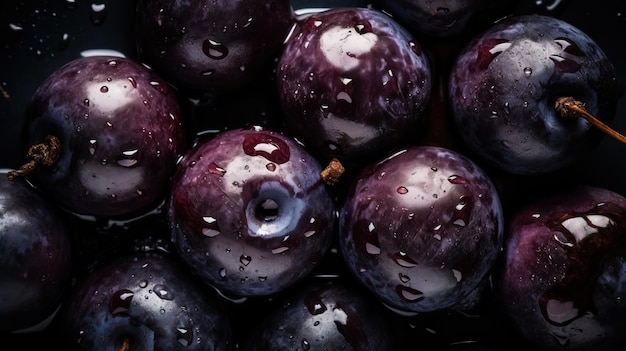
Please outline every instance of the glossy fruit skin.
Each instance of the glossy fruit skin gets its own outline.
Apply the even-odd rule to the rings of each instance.
[[[419,139],[425,119],[425,109],[431,93],[431,75],[429,62],[419,43],[407,31],[388,16],[376,10],[358,7],[332,9],[301,17],[285,44],[277,69],[277,84],[287,130],[306,145],[311,152],[323,162],[337,157],[348,170],[355,169],[390,149]]]
[[[124,338],[129,338],[130,350],[199,350],[222,351],[232,350],[234,345],[231,322],[218,303],[218,297],[196,280],[180,262],[166,253],[150,252],[140,252],[135,254],[118,256],[96,268],[85,280],[80,281],[61,312],[60,318],[55,326],[63,346],[69,350],[120,350]]]
[[[626,312],[622,299],[626,291],[623,282],[626,275],[626,200],[623,196],[608,189],[582,185],[556,191],[535,199],[512,214],[507,228],[504,257],[496,282],[497,299],[521,334],[535,346],[544,350],[622,350],[626,344],[623,332],[626,323]]]
[[[209,1],[205,0],[179,1],[151,0],[139,0],[137,7],[137,48],[140,59],[152,67],[174,85],[183,90],[194,92],[214,92],[227,91],[243,87],[273,64],[274,60],[280,53],[285,38],[288,34],[294,20],[294,16],[289,0],[260,0],[256,1],[230,0]]]
[[[51,166],[40,165],[28,176],[34,183],[66,209],[77,214],[101,217],[120,217],[133,215],[149,209],[161,202],[177,160],[187,147],[183,119],[175,92],[154,72],[129,58],[108,56],[88,56],[75,59],[60,67],[44,80],[35,93],[28,111],[27,146],[42,143],[49,134],[60,138],[61,152],[57,161]]]
[[[378,8],[391,14],[393,18],[418,35],[433,37],[443,39],[468,35],[468,33],[475,33],[486,28],[492,23],[511,12],[518,0],[458,0],[454,1],[442,0],[375,0],[374,3]]]
[[[609,125],[614,116],[617,99],[615,75],[612,64],[600,48],[589,36],[570,24],[553,17],[537,15],[511,17],[498,23],[470,42],[460,54],[451,72],[448,89],[450,106],[454,123],[466,145],[487,162],[505,172],[524,175],[545,174],[571,165],[594,146],[604,134],[581,118],[564,118],[557,114],[554,107],[555,100],[561,96],[571,96],[584,103],[587,110]]]
[[[0,332],[13,332],[33,327],[43,322],[54,313],[66,296],[70,288],[72,272],[71,260],[72,252],[70,234],[66,220],[58,210],[34,188],[23,179],[7,180],[7,170],[3,169],[0,174]]]
[[[286,135],[254,127],[224,131],[209,139],[204,139],[184,156],[173,179],[168,214],[173,243],[183,259],[200,278],[225,294],[237,296],[260,296],[274,294],[302,279],[316,267],[329,249],[336,225],[335,206],[327,186],[320,178],[321,166],[302,146]]]
[[[373,296],[362,290],[350,280],[339,278],[314,278],[281,296],[270,312],[258,321],[243,343],[241,351],[288,350],[331,350],[364,351],[372,350],[387,351],[394,350],[395,342],[387,313]]]
[[[349,268],[359,281],[390,307],[406,312],[427,312],[450,308],[471,308],[476,303],[502,249],[504,218],[499,196],[491,180],[475,163],[458,153],[445,148],[432,146],[412,146],[367,167],[355,180],[340,215],[340,247]]]

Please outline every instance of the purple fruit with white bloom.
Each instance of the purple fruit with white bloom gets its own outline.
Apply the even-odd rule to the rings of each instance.
[[[286,126],[290,132],[304,143],[311,152],[324,162],[336,157],[349,170],[363,165],[365,161],[390,149],[417,140],[423,132],[422,127],[425,122],[425,110],[431,94],[431,74],[428,59],[420,44],[407,31],[388,16],[376,10],[358,7],[330,9],[301,17],[285,44],[277,69],[277,83]]]
[[[562,20],[552,17],[537,15],[511,17],[499,22],[468,44],[458,57],[450,75],[449,88],[449,102],[455,127],[466,144],[479,156],[495,167],[505,172],[524,175],[549,173],[571,165],[592,149],[604,135],[583,118],[563,117],[554,106],[559,97],[571,97],[583,103],[588,111],[606,124],[610,123],[614,117],[618,96],[615,72],[609,59],[595,41],[576,27]]]
[[[519,209],[512,215],[507,229],[503,263],[497,276],[496,291],[498,300],[520,334],[535,346],[544,350],[623,350],[626,345],[626,338],[623,332],[626,325],[626,307],[623,302],[626,292],[626,198],[611,190],[589,186],[579,186],[571,188],[565,188],[535,199]]]
[[[444,148],[432,146],[415,146],[403,150],[367,167],[355,180],[340,215],[340,247],[349,268],[360,281],[390,307],[408,312],[425,312],[451,308],[471,308],[477,301],[502,249],[503,233],[503,211],[499,196],[489,177],[475,163],[458,153]]]
[[[289,137],[274,131],[251,128],[224,131],[209,139],[204,139],[184,156],[173,179],[168,213],[174,245],[184,260],[201,279],[228,295],[243,296],[269,295],[280,291],[302,279],[317,266],[330,248],[336,221],[334,202],[320,174],[322,167],[302,146]]]

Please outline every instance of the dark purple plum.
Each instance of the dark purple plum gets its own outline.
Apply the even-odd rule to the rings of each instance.
[[[136,41],[140,59],[152,67],[171,83],[179,88],[192,93],[199,92],[221,92],[243,87],[262,73],[272,67],[280,53],[284,41],[294,21],[294,14],[289,0],[259,0],[255,1],[229,0],[210,1],[204,0],[178,1],[152,0],[140,0],[137,7],[136,28]]]
[[[68,210],[77,214],[101,217],[124,217],[143,212],[163,201],[170,177],[180,156],[188,146],[177,96],[156,73],[129,58],[108,56],[88,56],[75,59],[60,67],[45,79],[34,94],[29,108],[26,143],[30,149],[26,165],[30,173],[23,172],[34,184]],[[39,159],[32,171],[27,165]]]
[[[120,255],[97,267],[86,279],[79,282],[68,299],[55,326],[62,344],[66,350],[187,350],[228,351],[234,349],[232,322],[218,303],[219,297],[205,285],[196,280],[180,262],[167,254],[152,252],[143,252],[130,255]]]
[[[37,330],[45,328],[69,291],[73,269],[71,263],[72,251],[70,233],[65,217],[40,193],[23,179],[18,179],[12,182],[7,179],[6,175],[9,170],[4,169],[0,171],[0,235],[0,299],[0,333]]]
[[[183,259],[199,277],[224,294],[241,297],[267,295],[277,293],[305,277],[318,265],[329,249],[333,238],[336,221],[336,209],[328,188],[320,175],[322,169],[318,161],[309,154],[303,146],[284,134],[256,127],[224,131],[208,139],[203,139],[184,156],[173,179],[168,211],[173,243]]]
[[[394,19],[406,27],[417,35],[447,39],[451,37],[466,36],[485,29],[492,23],[512,12],[519,0],[458,0],[454,1],[446,0],[375,0],[374,4],[381,10],[391,14]]]
[[[576,186],[569,188],[563,188],[536,198],[512,214],[507,227],[503,262],[496,280],[496,290],[498,300],[520,334],[540,350],[622,350],[626,345],[626,338],[623,331],[626,326],[626,307],[623,302],[626,291],[626,197],[607,189],[590,186]]]
[[[387,313],[376,298],[344,280],[315,278],[282,296],[274,305],[275,307],[253,325],[242,346],[241,351],[290,350],[306,350],[387,351],[396,350],[396,344]]]
[[[425,110],[431,94],[431,74],[428,59],[420,44],[407,31],[388,16],[376,10],[360,7],[345,7],[311,13],[300,17],[294,30],[288,38],[278,63],[277,75],[280,103],[284,112],[285,125],[290,134],[301,140],[314,155],[324,163],[336,157],[350,171],[392,148],[416,141],[423,132],[422,127],[425,122]]]
[[[465,156],[445,148],[433,146],[414,146],[402,150],[365,168],[355,179],[340,214],[340,247],[347,264],[357,279],[391,308],[408,312],[428,312],[451,308],[467,309],[476,305],[502,249],[503,233],[503,211],[498,193],[487,174]]]
[[[559,97],[571,97],[583,103],[588,111],[606,124],[613,120],[617,101],[617,90],[616,79],[612,64],[598,45],[587,35],[572,25],[554,17],[537,15],[511,17],[496,24],[468,44],[458,57],[451,73],[449,84],[449,101],[455,126],[467,146],[487,162],[505,172],[524,175],[549,173],[571,165],[589,152],[604,135],[583,118],[566,118],[556,111],[555,104]]]

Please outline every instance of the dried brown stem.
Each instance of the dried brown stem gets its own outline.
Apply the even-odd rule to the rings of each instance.
[[[59,138],[51,135],[46,137],[45,141],[39,144],[32,145],[27,152],[27,157],[28,161],[22,165],[19,169],[11,171],[7,173],[7,177],[10,181],[19,176],[25,176],[32,172],[38,164],[48,165],[52,165],[59,157],[61,146]]]
[[[623,143],[626,144],[626,137],[610,127],[588,112],[581,101],[576,100],[572,97],[560,97],[555,102],[555,109],[564,117],[580,117],[584,118],[593,125],[614,138]]]
[[[118,351],[130,351],[130,342],[129,338],[123,338],[122,344]]]
[[[341,176],[345,171],[345,169],[339,160],[333,158],[326,167],[321,173],[322,178],[328,185],[332,185],[336,184],[339,180]]]

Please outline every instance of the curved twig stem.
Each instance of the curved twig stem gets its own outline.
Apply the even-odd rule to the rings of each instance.
[[[584,107],[583,103],[571,97],[560,97],[555,102],[555,108],[563,117],[580,117],[584,118],[593,125],[614,138],[623,143],[626,144],[626,137],[610,127],[588,112]]]

